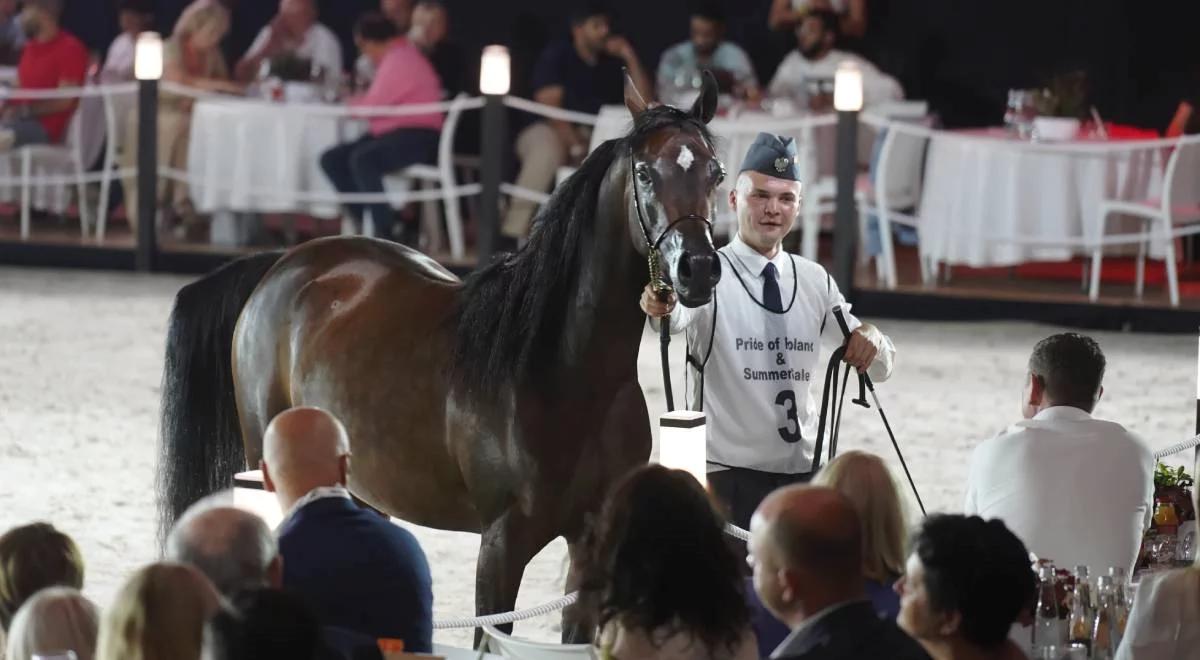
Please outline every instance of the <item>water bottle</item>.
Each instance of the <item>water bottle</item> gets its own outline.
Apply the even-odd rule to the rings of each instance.
[[[1039,592],[1033,637],[1033,654],[1036,659],[1042,657],[1043,649],[1063,647],[1066,641],[1063,635],[1060,620],[1059,604],[1056,592],[1056,573],[1054,565],[1043,565],[1040,569],[1040,583]]]

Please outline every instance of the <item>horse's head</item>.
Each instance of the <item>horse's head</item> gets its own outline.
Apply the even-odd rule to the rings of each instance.
[[[704,127],[714,116],[718,94],[717,83],[711,73],[705,72],[701,94],[689,112],[663,107],[650,108],[630,81],[626,81],[625,101],[634,118],[637,142],[631,142],[629,173],[630,231],[643,252],[658,253],[658,276],[665,285],[674,287],[680,302],[691,308],[708,303],[721,276],[720,260],[712,243],[711,222],[714,216],[716,188],[725,177],[725,168],[719,161]]]

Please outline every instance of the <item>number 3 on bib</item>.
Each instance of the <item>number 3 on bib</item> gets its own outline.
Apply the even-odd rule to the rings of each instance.
[[[779,434],[786,443],[793,444],[801,441],[801,429],[798,418],[798,410],[795,392],[789,389],[779,392],[775,400],[776,404],[782,407],[785,417],[785,425],[777,429]]]

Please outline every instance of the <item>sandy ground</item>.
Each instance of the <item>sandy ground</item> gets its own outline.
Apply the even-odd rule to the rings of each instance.
[[[155,559],[153,489],[158,400],[165,325],[174,293],[186,278],[0,268],[0,529],[36,520],[49,520],[77,539],[88,562],[86,591],[102,606],[108,603],[123,579],[140,565]],[[878,390],[929,510],[955,510],[960,506],[971,447],[1016,419],[1020,381],[1030,347],[1055,328],[1022,323],[925,323],[878,320],[898,346],[898,373]],[[1194,424],[1196,342],[1195,337],[1097,333],[1110,362],[1105,395],[1098,414],[1124,423],[1157,449],[1187,438]],[[433,567],[436,619],[471,616],[478,536],[414,527]],[[518,607],[530,607],[561,595],[566,549],[560,540],[547,547],[527,569]],[[877,416],[851,406],[846,412],[840,446],[876,451],[898,465]],[[653,416],[664,410],[655,336],[646,335],[640,360],[642,379]],[[518,634],[546,640],[558,638],[558,618],[550,616],[517,625]],[[466,645],[470,632],[438,633],[437,641]],[[674,342],[676,391],[682,389],[681,343]]]

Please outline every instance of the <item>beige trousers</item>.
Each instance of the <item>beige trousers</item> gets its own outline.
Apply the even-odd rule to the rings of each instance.
[[[158,134],[157,155],[159,165],[186,171],[190,132],[190,111],[164,107],[160,109],[158,120]],[[160,208],[167,204],[169,209],[176,210],[190,203],[189,191],[186,183],[160,176],[158,180],[158,201]],[[138,157],[138,114],[136,110],[127,114],[125,132],[121,150],[120,161],[123,168],[136,168]],[[123,180],[126,211],[131,229],[136,230],[137,225],[138,187],[136,177],[129,177]]]
[[[517,136],[516,151],[522,165],[516,181],[517,187],[538,191],[548,191],[554,182],[558,169],[568,163],[567,149],[556,130],[547,122],[538,122],[527,127]],[[515,238],[527,237],[538,203],[513,197],[510,202],[501,230],[504,235]]]

